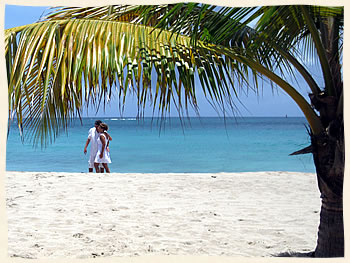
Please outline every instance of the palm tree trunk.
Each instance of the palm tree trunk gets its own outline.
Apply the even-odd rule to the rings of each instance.
[[[343,217],[343,213],[342,204],[336,203],[329,209],[329,205],[325,205],[325,203],[322,203],[321,211],[320,216],[320,222],[318,234],[317,246],[315,250],[314,257],[344,257],[344,238]],[[337,205],[339,210],[334,209]]]
[[[314,255],[316,257],[344,257],[344,237],[343,214],[343,189],[344,167],[344,145],[343,120],[335,120],[329,125],[326,133],[319,136],[311,135],[313,150],[313,155],[317,173],[318,185],[321,195],[322,204],[321,209],[317,245]],[[335,134],[339,136],[334,136]]]
[[[330,17],[320,21],[319,31],[321,32],[321,38],[330,71],[330,79],[324,74],[325,80],[330,82],[328,89],[322,94],[311,97],[312,104],[319,111],[321,120],[323,127],[327,127],[322,135],[312,137],[313,152],[317,175],[319,189],[321,193],[322,206],[321,209],[317,245],[315,252],[315,257],[344,257],[344,236],[343,213],[343,186],[345,159],[343,109],[343,100],[342,96],[343,86],[341,72],[341,66],[339,56],[339,20]]]

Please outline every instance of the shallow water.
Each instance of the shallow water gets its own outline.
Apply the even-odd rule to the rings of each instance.
[[[284,171],[315,172],[311,154],[295,156],[289,156],[289,154],[309,145],[309,137],[305,126],[307,122],[304,118],[296,117],[281,118],[277,117],[222,118],[208,117],[183,119],[181,123],[180,118],[169,118],[162,122],[158,119],[145,118],[141,121],[134,118],[115,118],[100,119],[109,125],[109,131],[114,140],[110,144],[112,162],[110,166],[111,172],[133,172],[150,173],[173,172],[235,172],[258,171]],[[68,130],[68,135],[62,133],[54,143],[43,149],[39,147],[34,148],[30,142],[21,142],[16,124],[12,124],[7,143],[7,155],[6,169],[10,171],[46,171],[69,172],[86,172],[88,167],[88,156],[83,153],[88,131],[93,125],[96,118],[83,118],[83,126],[79,120],[75,120]]]

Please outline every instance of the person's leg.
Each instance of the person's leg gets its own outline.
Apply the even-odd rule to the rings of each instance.
[[[104,173],[104,167],[102,163],[99,163],[99,169],[100,173]]]
[[[94,162],[96,154],[95,153],[91,151],[90,154],[88,163],[89,165],[89,173],[92,173],[95,166],[95,163]]]
[[[95,169],[97,174],[98,173],[100,172],[99,167],[99,163],[94,163]]]
[[[105,168],[106,172],[106,173],[110,173],[110,171],[107,163],[103,163],[103,167]]]

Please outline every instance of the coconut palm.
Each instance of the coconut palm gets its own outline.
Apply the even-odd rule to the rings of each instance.
[[[10,120],[16,115],[21,132],[43,144],[58,134],[61,127],[66,128],[70,119],[78,115],[85,105],[93,104],[97,107],[108,102],[114,93],[118,94],[121,109],[128,93],[135,93],[141,117],[147,101],[151,102],[155,111],[159,111],[162,116],[174,106],[182,117],[184,110],[191,106],[197,111],[196,89],[201,88],[208,99],[216,109],[224,114],[235,111],[239,99],[237,90],[244,88],[258,90],[261,78],[270,80],[273,85],[284,90],[295,102],[305,115],[310,127],[311,146],[295,153],[313,153],[322,203],[317,246],[314,254],[318,257],[344,256],[343,208],[342,197],[344,169],[343,96],[342,69],[342,49],[343,7],[293,6],[234,8],[189,3],[185,4],[149,6],[109,6],[86,8],[57,8],[42,21],[31,25],[5,30],[6,59],[9,87],[9,116]],[[324,81],[321,85],[317,84],[304,63],[311,57],[319,62]],[[310,90],[309,99],[302,96],[287,79],[300,74]],[[195,87],[195,75],[199,78],[201,85]]]

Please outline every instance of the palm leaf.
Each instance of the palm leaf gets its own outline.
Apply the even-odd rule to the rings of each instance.
[[[320,125],[316,115],[304,98],[284,80],[276,76],[274,72],[294,74],[294,68],[303,76],[314,93],[319,93],[319,87],[297,57],[298,52],[294,44],[311,39],[309,28],[297,6],[230,8],[196,4],[192,3],[186,4],[181,3],[173,5],[145,6],[111,6],[84,8],[56,8],[46,17],[48,21],[5,31],[6,64],[10,81],[9,90],[10,113],[16,112],[22,129],[22,121],[35,116],[39,120],[35,122],[25,121],[26,127],[34,131],[34,134],[51,134],[61,122],[50,121],[49,118],[56,118],[66,125],[67,121],[80,112],[84,101],[85,105],[93,104],[97,107],[109,101],[113,88],[117,91],[121,110],[128,93],[132,92],[136,94],[141,115],[147,100],[151,101],[154,109],[163,115],[170,110],[172,102],[180,113],[190,105],[197,111],[195,84],[195,73],[199,76],[203,91],[213,106],[223,112],[227,109],[236,110],[234,96],[238,96],[237,89],[244,87],[258,88],[258,78],[266,76],[286,90],[302,109],[307,116],[314,132],[320,130]],[[343,8],[309,7],[308,12],[317,27],[317,20],[331,16],[337,18],[341,28],[343,24]],[[249,25],[258,20],[257,28],[253,29]],[[38,95],[33,105],[32,94]],[[43,128],[50,124],[51,129]]]
[[[103,96],[109,97],[112,83],[107,83],[106,79],[118,80],[116,87],[123,102],[129,92],[136,92],[139,105],[145,105],[146,101],[154,96],[159,99],[153,108],[157,107],[162,114],[170,110],[171,102],[177,101],[177,107],[192,105],[195,109],[197,105],[195,98],[194,77],[197,66],[196,61],[201,60],[204,66],[199,70],[201,78],[207,83],[206,90],[214,90],[215,98],[219,98],[219,104],[223,106],[227,101],[231,104],[230,100],[224,101],[229,97],[232,90],[228,83],[222,79],[230,79],[229,83],[235,83],[225,71],[218,72],[217,68],[229,62],[220,59],[212,60],[213,56],[219,58],[221,54],[215,54],[204,46],[193,50],[190,43],[190,38],[185,36],[174,36],[171,32],[163,31],[146,26],[120,22],[79,19],[38,23],[25,28],[18,33],[20,40],[15,54],[9,54],[13,40],[10,33],[6,31],[7,58],[15,57],[14,62],[7,62],[11,78],[9,83],[10,99],[10,112],[16,112],[20,129],[31,130],[36,134],[36,142],[41,135],[46,136],[58,134],[60,122],[66,123],[73,117],[79,114],[82,107],[82,100],[97,105],[102,101],[106,101]],[[158,76],[155,90],[150,86],[152,76],[155,72]],[[186,88],[183,97],[180,90],[181,86]],[[84,78],[86,85],[84,89],[81,83]],[[134,85],[143,87],[135,90]]]

